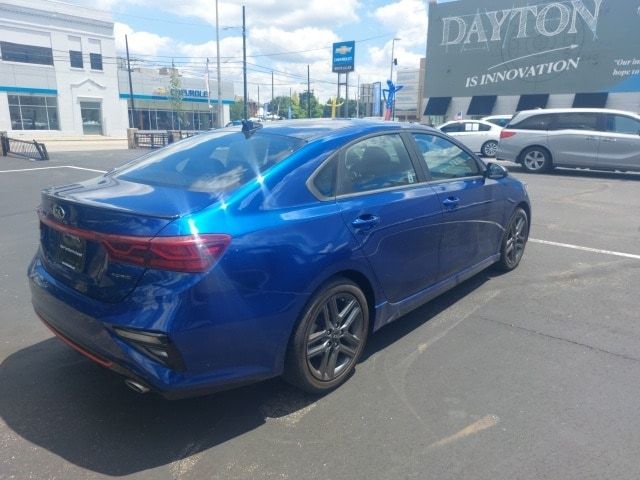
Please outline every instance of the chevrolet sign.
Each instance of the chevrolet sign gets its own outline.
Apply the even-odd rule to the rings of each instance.
[[[335,73],[347,73],[354,70],[355,58],[355,41],[346,41],[348,42],[333,43],[332,70]]]

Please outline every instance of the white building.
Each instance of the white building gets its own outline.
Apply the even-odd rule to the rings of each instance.
[[[76,137],[84,135],[102,135],[110,137],[126,137],[127,113],[119,97],[116,53],[112,17],[107,13],[58,2],[39,0],[0,0],[0,131],[8,131],[14,136],[40,137],[57,136]]]
[[[209,86],[211,98],[209,103],[204,67],[201,78],[180,77],[180,95],[173,95],[169,85],[171,69],[132,69],[132,81],[136,118],[132,119],[127,65],[117,57],[113,21],[109,13],[51,0],[0,0],[0,131],[7,131],[14,138],[62,139],[89,136],[124,138],[129,125],[144,129],[209,129],[217,119],[215,69],[212,65]],[[222,82],[223,124],[229,121],[229,104],[234,102],[233,83]],[[170,97],[182,98],[178,113]]]

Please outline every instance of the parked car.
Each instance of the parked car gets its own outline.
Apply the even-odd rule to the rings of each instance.
[[[92,180],[43,190],[39,209],[41,245],[28,270],[34,311],[57,336],[92,360],[123,375],[128,386],[139,392],[155,391],[169,398],[200,394],[284,374],[287,380],[310,392],[325,392],[345,382],[360,357],[369,334],[495,263],[502,270],[514,270],[522,258],[529,231],[531,209],[525,187],[498,164],[484,164],[467,149],[437,130],[417,125],[352,120],[279,122],[210,131],[172,144]]]
[[[483,122],[484,121],[490,122],[503,128],[507,125],[513,117],[513,115],[493,115],[482,118]]]
[[[629,112],[595,108],[593,109],[557,109],[524,111],[517,114],[502,132],[497,155],[499,159],[520,163],[529,172],[545,172],[557,167],[580,167],[597,169],[627,171],[640,171],[640,116]]]
[[[495,157],[497,150],[500,138],[501,127],[489,122],[478,120],[454,120],[439,126],[438,129],[457,139],[470,149],[475,153],[479,153],[485,157]]]

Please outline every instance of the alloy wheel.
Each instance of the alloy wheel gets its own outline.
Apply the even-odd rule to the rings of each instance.
[[[527,152],[525,156],[523,161],[527,169],[531,171],[538,171],[542,170],[545,166],[547,161],[546,155],[542,151],[538,150],[532,150]]]
[[[505,261],[511,266],[518,264],[524,252],[525,246],[527,239],[527,216],[522,212],[517,215],[513,222],[512,222],[507,236],[505,252]]]
[[[498,147],[498,143],[494,141],[489,141],[484,145],[483,150],[483,155],[486,157],[495,157],[497,153]]]
[[[333,380],[348,370],[358,356],[365,338],[363,310],[357,298],[349,293],[336,293],[327,299],[319,309],[309,328],[305,347],[307,365],[310,372],[316,379],[326,382]]]

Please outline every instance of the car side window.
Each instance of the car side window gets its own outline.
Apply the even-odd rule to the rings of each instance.
[[[335,195],[336,171],[336,167],[337,163],[335,157],[324,165],[313,178],[313,185],[317,192],[324,197],[331,197]]]
[[[464,122],[464,130],[465,132],[469,132],[478,131],[479,129],[479,124],[470,122],[466,122],[465,124]]]
[[[583,130],[594,131],[599,130],[598,125],[598,116],[596,113],[580,112],[574,112],[570,113],[565,113],[556,115],[551,128],[554,130]]]
[[[461,124],[455,123],[453,124],[447,125],[441,128],[441,132],[442,131],[446,133],[460,132],[461,130]]]
[[[430,175],[433,180],[446,180],[481,175],[481,170],[475,159],[469,154],[448,140],[436,135],[422,134],[414,133],[413,135],[421,155],[429,171]]]
[[[372,137],[352,145],[346,149],[342,157],[342,165],[340,177],[340,184],[338,189],[339,195],[358,193],[417,183],[417,176],[408,152],[399,134],[391,134]]]
[[[622,134],[636,135],[640,135],[640,121],[623,115],[607,115],[606,129],[608,132],[612,132]]]
[[[551,115],[545,114],[540,115],[535,115],[516,122],[511,121],[506,128],[510,128],[524,130],[532,130],[541,131],[548,130],[552,119]]]
[[[482,124],[478,124],[479,126],[479,131],[490,131],[491,129],[492,128],[488,125]]]

